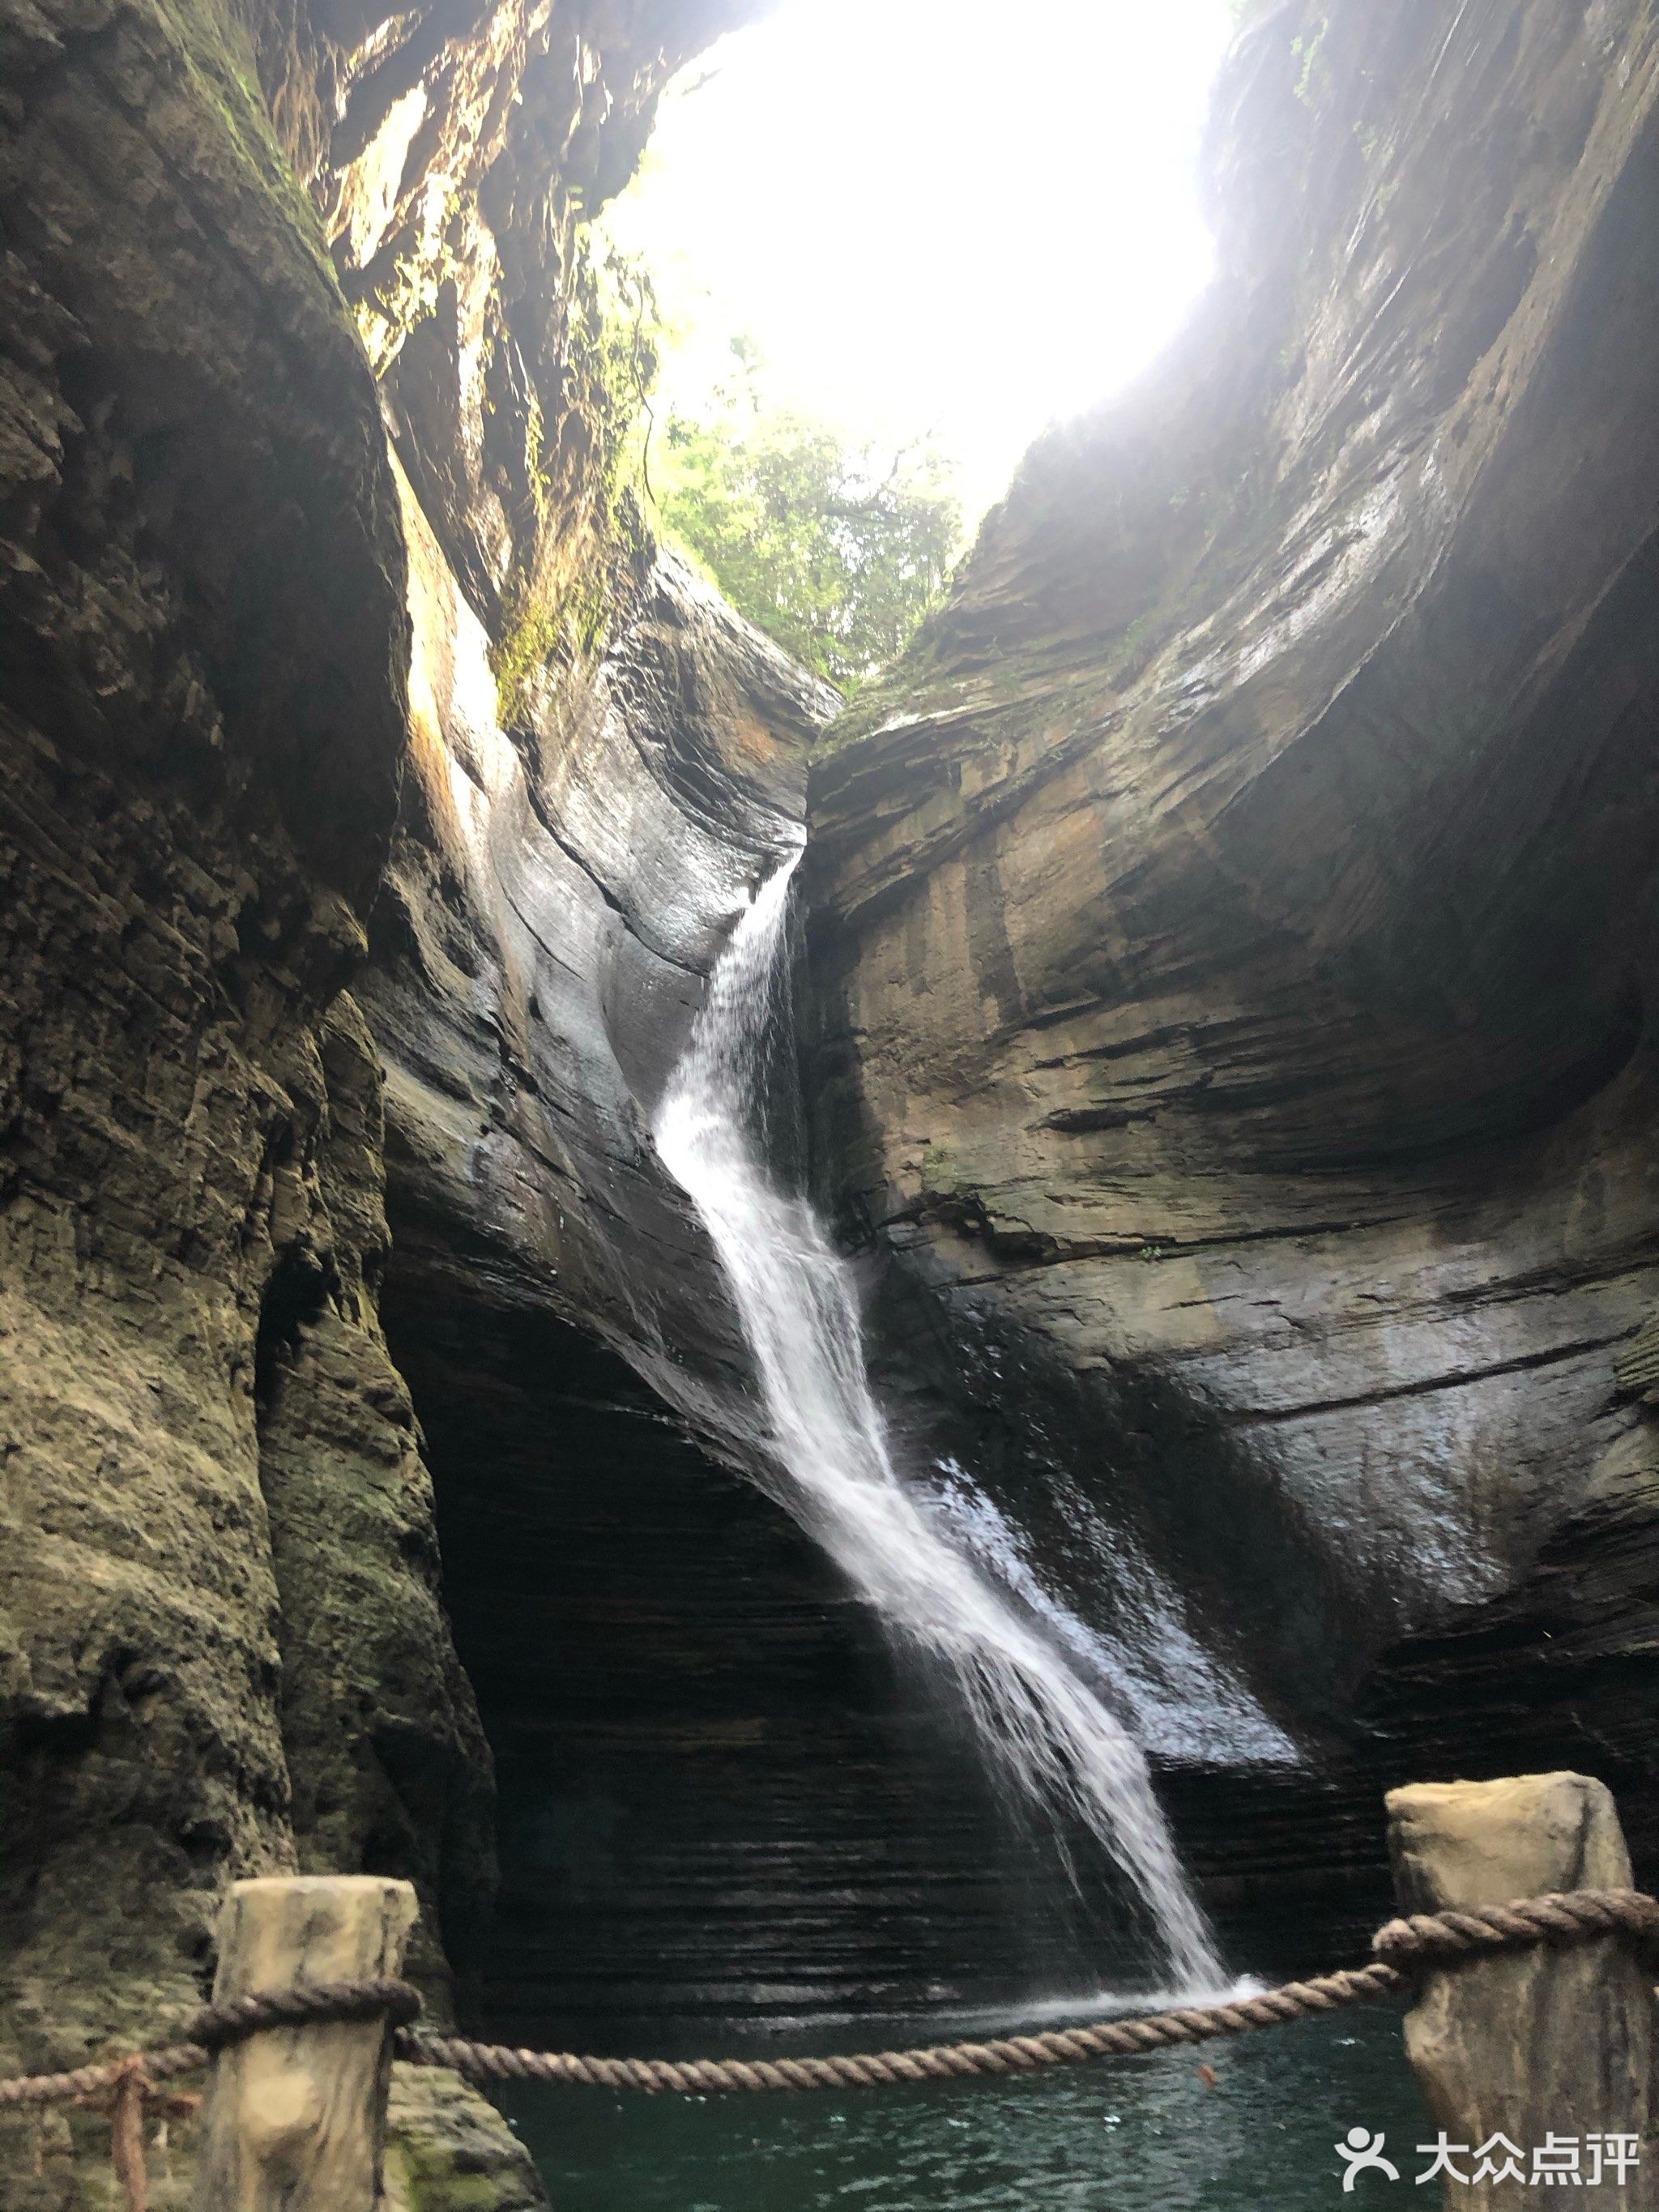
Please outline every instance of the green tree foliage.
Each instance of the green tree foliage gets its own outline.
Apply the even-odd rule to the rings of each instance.
[[[799,659],[846,690],[896,656],[940,593],[962,538],[962,513],[945,460],[928,440],[894,453],[851,441],[830,423],[763,400],[754,348],[740,339],[733,343],[736,370],[703,420],[671,412],[650,454],[651,487],[664,532],[693,554],[736,608]]]

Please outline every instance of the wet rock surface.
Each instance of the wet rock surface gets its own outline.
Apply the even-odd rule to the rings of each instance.
[[[502,1304],[550,1310],[595,1330],[719,1431],[744,1423],[735,1391],[741,1362],[711,1257],[649,1143],[649,1113],[684,1043],[713,957],[753,888],[797,835],[807,741],[836,700],[737,617],[673,556],[660,553],[616,607],[610,650],[594,664],[557,671],[511,732],[501,726],[486,632],[414,509],[410,512],[416,623],[412,758],[398,834],[370,927],[371,969],[359,987],[387,1070],[388,1176],[400,1266]]]
[[[230,32],[124,8],[15,19],[5,174],[10,422],[5,532],[3,1085],[3,1660],[0,1713],[5,2061],[73,2064],[110,2036],[154,2033],[198,1998],[217,1888],[231,1870],[295,1863],[313,1831],[295,1790],[301,1770],[351,1775],[336,1823],[356,1844],[373,1818],[355,1786],[368,1729],[404,1722],[451,1772],[476,1762],[482,1739],[437,1613],[428,1492],[372,1305],[380,1249],[379,1075],[360,1018],[341,990],[364,951],[361,915],[389,844],[404,733],[402,548],[372,383],[313,235],[304,229]],[[347,1562],[283,1540],[294,1462],[260,1434],[310,1430],[308,1480],[336,1485],[369,1547],[385,1673],[353,1694],[331,1675],[284,1692],[284,1639],[303,1620],[325,1635]],[[13,2202],[81,2202],[55,2168]],[[418,1853],[429,1893],[438,1874],[435,1830]]]
[[[1087,1986],[1103,1954],[1066,1909],[1051,1854],[998,1815],[980,1760],[790,1518],[748,1481],[696,1449],[623,1363],[549,1316],[431,1298],[394,1269],[385,1304],[391,1343],[416,1395],[438,1488],[447,1604],[496,1760],[501,1885],[490,1940],[472,1960],[465,2006],[503,2039],[546,2047],[703,2053],[781,2030],[845,2044],[887,2019],[904,2038],[929,2034],[942,2006],[1024,2006],[1034,1995]]]

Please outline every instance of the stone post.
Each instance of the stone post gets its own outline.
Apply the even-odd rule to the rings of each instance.
[[[1486,2158],[1491,2172],[1465,2185],[1443,2169],[1444,2203],[1473,2212],[1536,2212],[1540,2188],[1571,2189],[1543,2203],[1639,2212],[1659,2209],[1659,2145],[1653,2140],[1652,1975],[1616,1937],[1562,1948],[1543,1946],[1477,1959],[1427,1973],[1405,2023],[1406,2049],[1429,2108],[1431,2130],[1469,2149],[1452,2162],[1467,2177],[1480,2169],[1481,2148],[1499,2135],[1520,2148],[1521,2180],[1504,2172],[1508,2154],[1500,2147]],[[1390,1850],[1399,1903],[1406,1913],[1496,1904],[1543,1893],[1632,1887],[1632,1869],[1613,1800],[1600,1781],[1560,1771],[1486,1783],[1411,1785],[1388,1796]],[[1635,2137],[1639,2162],[1617,2173],[1607,2138]],[[1568,2151],[1551,2152],[1549,2138],[1578,2145],[1578,2178],[1547,2176],[1571,2162]],[[1421,2157],[1404,2177],[1431,2162]]]
[[[220,2052],[204,2107],[195,2212],[374,2212],[380,2193],[391,2051],[386,2023],[374,2020],[264,2031]],[[410,1884],[378,1876],[246,1880],[234,1885],[222,1917],[216,2000],[286,1988],[294,1984],[397,1976],[417,1908]]]

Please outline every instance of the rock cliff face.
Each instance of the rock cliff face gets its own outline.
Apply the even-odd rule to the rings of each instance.
[[[1659,17],[1638,0],[1565,9],[1357,3],[1251,8],[1223,81],[1208,163],[1221,272],[1194,328],[1130,397],[1038,444],[927,631],[815,756],[810,798],[813,1048],[821,1174],[852,1233],[872,1228],[897,1262],[884,1341],[921,1432],[965,1419],[1030,1486],[1008,1407],[927,1347],[981,1334],[1050,1408],[1044,1452],[1184,1597],[1186,1625],[1249,1684],[1301,1753],[1268,1769],[1245,1737],[1165,1753],[1194,1770],[1172,1784],[1198,1850],[1251,1781],[1287,1874],[1342,1852],[1352,1789],[1370,1810],[1377,1771],[1489,1772],[1570,1758],[1611,1780],[1653,1840],[1651,1607],[1659,1576],[1659,1464],[1640,1344],[1656,1297],[1655,1068],[1650,1037],[1659,460],[1648,341],[1659,306]],[[1109,1623],[1114,1597],[1084,1544],[1074,1579]],[[1056,1434],[1055,1376],[1073,1393]],[[1293,1805],[1302,1843],[1273,1826]]]
[[[434,2012],[563,2035],[580,2019],[906,2002],[997,1958],[1005,1896],[970,1760],[896,1693],[885,1655],[778,1511],[732,1477],[756,1445],[744,1364],[704,1247],[653,1158],[646,1121],[736,910],[798,830],[807,738],[836,704],[652,543],[628,491],[622,447],[645,367],[627,287],[586,253],[579,221],[629,173],[668,70],[744,9],[676,0],[365,13],[99,4],[7,17],[5,631],[0,1235],[5,1237],[0,1580],[0,2067],[57,2066],[162,2031],[203,1993],[218,1897],[236,1874],[289,1865],[407,1873],[424,1907],[413,1966]],[[400,2084],[393,2194],[425,2211],[532,2202],[536,2186],[483,2106],[453,2081]],[[6,2200],[42,2212],[102,2201],[100,2124],[0,2134]],[[580,1824],[597,1804],[613,1826],[597,1888]],[[505,1794],[504,1894],[497,1886],[493,1745]],[[657,1940],[665,1909],[681,1929],[672,1972]],[[746,1937],[730,1942],[735,1864]]]
[[[352,982],[386,1027],[404,1206],[428,1224],[455,1190],[487,1275],[494,1217],[469,1176],[497,1115],[503,1210],[534,1218],[515,1251],[614,1330],[600,1288],[639,1153],[640,1042],[674,1026],[631,1009],[635,990],[689,1006],[709,946],[777,827],[820,696],[688,577],[655,559],[617,463],[637,367],[577,226],[630,173],[665,76],[744,9],[681,0],[358,10],[21,3],[4,12],[0,210],[4,227],[0,992],[0,2068],[55,2066],[162,2031],[200,1996],[218,1894],[234,1874],[296,1865],[407,1873],[425,1906],[414,1969],[441,2016],[495,1882],[490,1758],[440,1601],[433,1493],[409,1393],[385,1340],[386,1075]],[[423,2208],[537,2198],[521,2157],[470,2092],[430,2081],[405,2090],[395,2187]],[[0,2139],[7,2203],[63,2209],[105,2201],[95,2122]],[[560,1183],[547,1123],[511,1103],[550,1060],[548,1115],[586,1120]],[[466,1033],[431,1099],[429,1036],[453,1018]],[[540,974],[504,920],[516,896],[558,977]]]
[[[544,677],[514,729],[501,726],[487,632],[412,503],[409,514],[416,617],[410,769],[398,835],[371,923],[373,966],[359,988],[387,1067],[388,1164],[399,1283],[511,1311],[526,1306],[583,1323],[641,1365],[667,1396],[720,1434],[745,1419],[708,1370],[738,1361],[706,1253],[649,1146],[646,1120],[684,1042],[709,963],[752,887],[798,834],[807,738],[835,702],[667,554],[612,591],[612,644],[601,661]]]
[[[15,0],[0,12],[0,2068],[65,2064],[166,2027],[200,1996],[224,1883],[258,1868],[373,1868],[417,1882],[428,2002],[491,2025],[843,2008],[1012,1985],[1005,1871],[963,1760],[895,1688],[885,1653],[776,1510],[735,1479],[757,1442],[732,1316],[646,1130],[719,943],[811,796],[808,1060],[817,1171],[853,1236],[879,1240],[872,1340],[919,1476],[965,1515],[958,1462],[1012,1509],[963,1528],[1069,1587],[1100,1664],[1161,1753],[1178,1820],[1225,1904],[1362,1896],[1379,1778],[1526,1764],[1588,1766],[1617,1787],[1639,1846],[1659,1814],[1645,1725],[1659,1547],[1650,963],[1659,433],[1651,398],[1659,18],[1641,1],[1255,6],[1223,84],[1212,166],[1224,272],[1194,330],[1136,396],[1040,446],[916,650],[822,740],[834,703],[648,538],[621,460],[645,362],[627,277],[593,259],[580,222],[629,173],[664,79],[748,0],[508,0],[464,9]],[[506,2133],[459,2082],[402,2084],[392,2199],[413,2212],[538,2201]],[[23,2212],[77,2212],[105,2201],[97,2124],[0,2134],[0,2187]]]

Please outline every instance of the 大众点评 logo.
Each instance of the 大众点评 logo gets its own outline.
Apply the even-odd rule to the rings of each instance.
[[[1358,2174],[1367,2170],[1381,2171],[1391,2182],[1399,2180],[1398,2167],[1382,2155],[1385,2137],[1380,2130],[1374,2137],[1364,2126],[1356,2125],[1349,2130],[1344,2141],[1334,2147],[1346,2164],[1341,2185],[1345,2193],[1352,2192]]]
[[[1529,2153],[1498,2133],[1477,2148],[1451,2142],[1443,2131],[1433,2142],[1414,2147],[1431,2162],[1413,2178],[1419,2186],[1443,2174],[1453,2183],[1465,2185],[1511,2180],[1530,2186],[1595,2186],[1607,2181],[1622,2182],[1639,2162],[1639,2139],[1635,2134],[1594,2133],[1580,2137],[1550,2133]],[[1401,2179],[1397,2166],[1384,2155],[1385,2135],[1356,2124],[1334,2148],[1345,2165],[1342,2180],[1343,2193],[1351,2193],[1360,2173],[1375,2171],[1394,2183]],[[1457,2164],[1459,2158],[1478,2161],[1467,2171]]]

